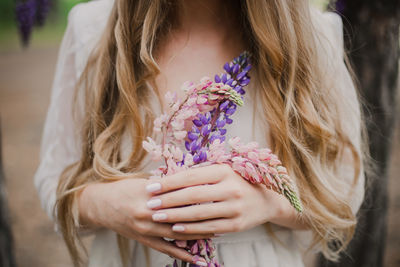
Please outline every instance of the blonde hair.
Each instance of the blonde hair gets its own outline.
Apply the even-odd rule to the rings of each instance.
[[[337,176],[338,162],[344,155],[346,148],[350,153],[354,170],[353,187],[360,173],[366,149],[357,150],[358,145],[341,124],[346,120],[341,113],[343,92],[332,83],[323,72],[317,46],[320,39],[312,23],[308,0],[289,1],[273,0],[248,0],[244,1],[231,1],[240,17],[243,37],[252,55],[253,69],[257,77],[257,89],[270,130],[266,138],[270,139],[271,149],[277,154],[296,181],[304,208],[302,218],[310,224],[314,234],[314,244],[320,244],[324,255],[329,259],[336,260],[353,236],[356,220],[350,206],[350,196],[344,193]],[[146,80],[154,84],[155,77],[160,72],[152,55],[160,39],[166,34],[179,8],[179,1],[167,0],[144,1],[116,0],[105,30],[100,41],[88,61],[77,88],[85,92],[85,113],[82,135],[83,139],[81,160],[66,168],[60,178],[57,191],[58,199],[55,207],[57,218],[75,266],[82,264],[79,249],[80,240],[75,225],[76,211],[73,207],[76,196],[83,187],[92,182],[107,182],[141,175],[139,166],[146,154],[141,145],[143,138],[152,135],[151,122],[155,117],[149,106],[149,91]],[[120,158],[121,136],[126,129],[130,133],[132,144],[131,154],[125,159]],[[118,236],[120,251],[124,265],[129,261],[128,239]],[[360,130],[365,132],[361,119]],[[334,240],[336,247],[329,245]]]

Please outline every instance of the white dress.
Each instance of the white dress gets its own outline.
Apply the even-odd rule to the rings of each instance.
[[[101,35],[113,4],[113,0],[98,0],[76,5],[71,11],[68,18],[68,25],[60,48],[55,76],[52,89],[52,94],[44,129],[40,157],[41,161],[34,178],[35,184],[43,207],[53,220],[52,209],[55,203],[57,182],[60,174],[66,166],[78,160],[80,156],[79,152],[81,140],[78,133],[81,126],[73,122],[71,111],[74,87],[84,67],[90,53]],[[277,266],[286,267],[303,266],[302,253],[308,246],[310,239],[310,231],[296,231],[275,225],[271,225],[275,235],[279,240],[273,238],[265,231],[265,227],[261,225],[243,232],[229,234],[213,239],[217,247],[219,260],[227,267],[266,267]],[[337,14],[327,12],[323,13],[313,7],[311,12],[314,25],[321,36],[320,52],[326,56],[321,64],[336,69],[336,75],[338,87],[343,93],[344,98],[350,103],[343,112],[350,112],[358,109],[358,105],[355,90],[343,61],[342,20]],[[252,90],[255,83],[250,83],[245,96],[245,105],[237,110],[234,116],[234,123],[228,127],[228,136],[240,136],[243,141],[258,141],[262,147],[268,147],[265,138],[268,127],[257,111],[252,110],[255,103],[252,96]],[[89,253],[89,266],[98,267],[104,266],[111,267],[121,266],[115,233],[107,229],[101,229],[90,234],[96,235]],[[358,211],[364,196],[364,176],[362,171],[358,183],[354,189],[354,196],[351,206],[354,213]],[[133,266],[138,267],[146,266],[145,255],[141,244],[132,240]],[[171,258],[154,250],[150,249],[151,267],[162,267],[171,262]],[[359,141],[359,115],[356,111],[354,116],[349,116],[349,124],[348,131],[355,139]],[[121,153],[125,155],[129,152],[124,148]],[[343,171],[343,175],[347,175],[352,172]],[[153,163],[146,168],[155,167]],[[125,148],[130,146],[122,144]]]

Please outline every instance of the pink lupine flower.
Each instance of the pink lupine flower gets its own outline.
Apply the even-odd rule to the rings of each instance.
[[[161,131],[161,127],[165,124],[168,118],[167,114],[162,114],[161,116],[157,117],[154,121],[154,131],[158,132]]]
[[[189,97],[185,105],[185,107],[191,107],[197,103],[197,101],[198,97],[194,95],[190,97]]]
[[[188,167],[192,166],[194,164],[193,160],[193,156],[189,153],[188,152],[185,156],[184,161],[184,165]]]
[[[158,160],[163,157],[165,163],[152,173],[152,179],[157,179],[192,168],[197,168],[219,163],[228,165],[250,183],[264,184],[268,188],[285,196],[296,209],[300,212],[302,208],[286,169],[275,155],[267,148],[258,148],[258,142],[241,143],[240,137],[231,138],[227,141],[229,145],[228,150],[225,144],[226,130],[225,125],[234,122],[230,117],[236,111],[236,107],[243,105],[244,88],[249,82],[250,78],[247,74],[251,67],[248,60],[248,54],[244,53],[233,61],[224,65],[225,73],[220,75],[216,75],[214,81],[207,77],[203,77],[198,85],[191,82],[183,83],[182,88],[186,93],[185,99],[179,99],[176,93],[169,93],[165,94],[166,101],[169,105],[170,109],[167,114],[163,114],[154,121],[154,130],[162,134],[162,145],[157,145],[154,140],[149,137],[147,141],[143,141],[143,148],[151,155],[153,159]],[[210,238],[205,240],[173,241],[175,245],[183,248],[195,255],[195,259],[201,260],[205,259],[209,267],[218,267],[222,266],[217,262],[215,251]],[[173,266],[178,266],[177,261],[174,261]],[[181,150],[186,148],[186,154]]]
[[[170,151],[170,148],[171,144],[166,144],[165,146],[164,144],[164,148],[162,152],[162,156],[168,159],[172,157],[172,155]]]
[[[258,150],[258,155],[259,159],[263,161],[268,160],[272,157],[271,154],[271,150],[269,149],[262,149]]]
[[[277,166],[276,168],[279,174],[286,174],[287,172],[286,168],[282,166]]]
[[[190,81],[187,81],[183,83],[181,87],[181,90],[185,91],[188,95],[192,94],[195,89],[196,88],[194,83]]]
[[[268,167],[268,172],[272,175],[274,176],[278,174],[278,173],[276,169],[277,168],[272,167]]]
[[[213,141],[213,143],[209,146],[209,150],[207,153],[207,159],[209,159],[211,161],[219,163],[222,163],[226,161],[231,157],[225,150],[225,144],[223,143],[218,139],[217,139]]]
[[[181,167],[177,165],[175,161],[171,158],[170,157],[167,161],[168,169],[166,175],[172,175],[179,172],[180,171],[184,169],[184,168]]]
[[[207,96],[201,95],[197,97],[196,102],[197,104],[201,105],[206,103],[208,99],[207,100]]]
[[[251,151],[247,153],[247,156],[251,161],[259,163],[258,162],[260,161],[258,155],[259,154],[254,151]]]
[[[269,164],[272,166],[276,166],[282,164],[276,157],[274,157],[269,160]]]
[[[247,161],[245,164],[245,168],[248,175],[251,181],[253,181],[253,183],[259,183],[263,180],[262,179],[259,174],[256,170],[254,166],[251,162]]]
[[[205,240],[199,240],[198,244],[199,246],[201,256],[202,255],[206,255],[207,253],[206,248],[206,244]]]
[[[152,160],[156,161],[160,160],[160,159],[162,155],[161,150],[161,146],[156,144],[154,140],[150,137],[146,137],[148,141],[143,141],[142,144],[143,148],[151,155],[152,159]]]
[[[231,147],[236,150],[237,149],[239,148],[240,140],[240,138],[238,137],[232,137],[234,138],[230,138],[228,142]]]
[[[186,107],[180,111],[176,116],[174,120],[174,121],[177,120],[177,121],[186,120],[190,119],[196,116],[199,112],[197,108],[190,107]]]
[[[186,131],[175,131],[174,133],[174,137],[178,140],[182,140],[186,137],[187,133]]]
[[[173,157],[175,161],[179,162],[183,160],[183,153],[181,149],[179,147],[175,146],[171,146],[170,149]]]
[[[168,91],[165,95],[165,99],[168,104],[172,104],[176,102],[177,98],[177,94],[176,92],[172,92]]]
[[[197,254],[199,250],[198,243],[197,241],[191,248],[190,252],[193,254]]]
[[[172,121],[171,124],[171,125],[175,131],[181,131],[184,127],[184,120],[180,119],[176,119]]]
[[[238,157],[233,157],[231,160],[232,162],[231,166],[235,171],[239,172],[242,176],[246,176],[246,169],[245,165],[246,161],[244,158],[237,156]]]
[[[235,146],[235,150],[239,153],[247,153],[257,148],[258,147],[258,143],[256,142],[251,142],[246,144],[238,143]]]

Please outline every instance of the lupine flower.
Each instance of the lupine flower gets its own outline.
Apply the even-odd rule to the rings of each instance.
[[[162,145],[156,144],[154,140],[149,137],[143,143],[144,149],[149,152],[154,160],[159,160],[163,158],[165,163],[152,173],[152,177],[158,178],[185,170],[192,167],[208,164],[224,163],[230,165],[234,171],[251,183],[263,184],[270,189],[285,196],[297,211],[301,212],[302,208],[292,181],[276,155],[268,148],[259,148],[258,143],[254,142],[243,144],[238,136],[228,139],[229,151],[226,146],[226,125],[233,122],[232,118],[238,107],[243,106],[244,87],[248,85],[250,81],[248,73],[251,68],[248,52],[244,52],[238,57],[224,65],[225,73],[215,76],[213,81],[207,77],[202,78],[198,85],[188,81],[181,87],[186,93],[185,99],[178,99],[176,93],[168,93],[164,96],[171,109],[170,114],[163,114],[154,121],[154,129],[162,134]],[[211,239],[205,240],[173,241],[176,246],[183,248],[192,253],[198,259],[204,258],[208,265],[217,267],[221,266],[216,259],[216,252]],[[176,259],[172,264],[166,266],[178,266]],[[197,266],[192,263],[188,266]]]
[[[35,0],[28,0],[24,2],[18,2],[16,5],[16,16],[19,32],[20,32],[21,40],[24,46],[28,45],[32,30],[35,23],[37,7],[37,4]]]
[[[16,4],[15,9],[15,13],[22,44],[25,46],[27,46],[29,42],[34,25],[43,26],[47,16],[52,6],[50,0],[24,0],[26,1],[19,0]]]
[[[53,4],[49,1],[51,0],[36,0],[37,6],[36,18],[36,22],[38,26],[43,26],[45,22],[47,16],[49,12],[52,5]]]
[[[344,0],[337,0],[335,3],[335,7],[336,11],[340,14],[344,14],[343,13],[346,7],[346,1]]]

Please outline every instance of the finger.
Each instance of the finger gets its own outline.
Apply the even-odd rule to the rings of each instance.
[[[223,164],[213,164],[208,166],[196,168],[193,168],[170,175],[156,181],[150,179],[145,189],[150,193],[154,194],[158,194],[191,186],[206,184],[212,184],[217,183],[222,180],[223,177],[225,177],[231,168],[229,165]]]
[[[157,237],[164,237],[177,240],[188,240],[207,239],[213,237],[213,235],[211,234],[191,234],[175,232],[172,229],[172,225],[170,224],[149,222],[151,223],[146,223],[150,226],[146,227],[143,227],[142,231],[140,231],[143,235]]]
[[[223,218],[227,218],[234,217],[238,215],[238,211],[230,207],[227,202],[217,202],[213,203],[206,203],[197,205],[193,205],[185,207],[168,209],[159,210],[153,214],[152,219],[155,221],[166,222],[170,223],[181,222],[192,222],[212,219]]]
[[[242,230],[241,225],[239,221],[235,218],[227,219],[223,219],[207,220],[202,222],[188,223],[184,223],[174,224],[172,228],[173,231],[182,233],[191,234],[221,234],[229,232],[236,232]]]
[[[161,209],[174,207],[178,207],[187,205],[215,201],[222,201],[228,199],[231,193],[218,184],[216,185],[203,185],[193,186],[162,194],[157,195],[155,196],[147,202],[147,207],[151,209]]]
[[[183,261],[192,263],[197,264],[201,266],[205,266],[204,265],[198,263],[198,261],[206,262],[205,261],[204,259],[197,259],[195,260],[191,254],[185,250],[178,247],[171,243],[166,241],[161,238],[149,237],[145,237],[139,241],[144,245],[152,248],[170,256],[177,259],[183,260]]]

